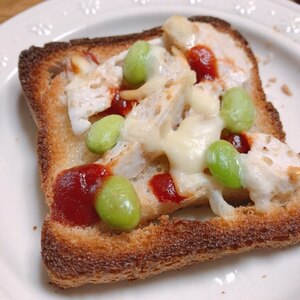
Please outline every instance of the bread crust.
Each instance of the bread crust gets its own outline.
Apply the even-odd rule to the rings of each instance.
[[[112,282],[125,279],[131,280],[136,279],[143,279],[169,270],[182,268],[193,263],[215,259],[227,255],[241,253],[257,248],[268,248],[283,247],[294,244],[300,240],[300,208],[298,203],[291,201],[287,206],[275,208],[270,213],[260,214],[251,207],[242,207],[237,209],[237,219],[227,220],[217,217],[204,222],[185,220],[165,216],[161,217],[159,224],[151,224],[141,229],[136,230],[130,233],[124,233],[117,235],[100,235],[94,230],[87,233],[81,228],[67,228],[48,219],[44,225],[42,234],[44,262],[49,272],[51,281],[65,288],[78,286],[88,282],[97,283]],[[73,243],[68,242],[71,234]],[[293,197],[299,198],[299,193]]]
[[[300,215],[299,204],[291,200],[283,207],[275,208],[264,214],[258,214],[252,207],[242,207],[237,209],[237,219],[227,220],[217,217],[204,222],[183,220],[162,215],[158,223],[149,223],[131,232],[118,234],[101,232],[97,226],[84,228],[72,227],[58,223],[48,215],[43,226],[42,235],[42,257],[51,281],[61,287],[65,288],[79,286],[86,283],[102,283],[128,279],[145,278],[169,270],[182,268],[193,263],[217,258],[225,255],[243,252],[254,248],[281,247],[293,244],[300,240]],[[25,96],[38,127],[37,149],[43,188],[49,208],[53,197],[52,186],[57,174],[62,170],[81,163],[80,158],[72,158],[72,150],[83,142],[78,138],[68,138],[71,134],[70,125],[60,128],[65,119],[56,120],[54,111],[58,110],[63,115],[67,115],[57,96],[63,89],[66,82],[50,70],[54,66],[60,68],[59,63],[67,56],[83,51],[89,51],[97,55],[98,60],[102,61],[128,47],[136,40],[156,38],[162,34],[161,28],[155,28],[138,34],[92,39],[79,39],[68,42],[58,42],[46,44],[43,48],[33,47],[21,53],[19,63],[19,77]],[[212,24],[217,29],[232,36],[237,44],[244,49],[253,65],[251,80],[254,87],[252,97],[258,112],[257,119],[259,131],[270,133],[283,141],[285,136],[278,113],[271,103],[266,101],[259,76],[256,60],[246,40],[226,22],[212,17],[194,17],[190,20]],[[85,154],[84,149],[81,154],[85,163],[95,160],[94,156]],[[64,145],[66,137],[70,143],[70,153]]]

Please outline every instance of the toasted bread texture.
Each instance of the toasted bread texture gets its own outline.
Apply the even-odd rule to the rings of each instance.
[[[237,217],[231,221],[216,217],[204,222],[185,220],[164,215],[154,222],[146,222],[133,231],[119,233],[107,231],[103,232],[99,226],[87,227],[75,227],[59,223],[51,218],[51,212],[47,215],[42,232],[42,258],[51,281],[62,288],[75,287],[87,283],[101,283],[129,279],[145,278],[169,270],[182,268],[196,262],[204,261],[257,248],[272,247],[282,247],[296,243],[300,237],[300,215],[299,204],[295,201],[300,196],[296,194],[283,199],[285,204],[274,208],[266,213],[258,213],[252,206],[237,207]],[[66,107],[60,100],[67,83],[67,78],[58,75],[64,71],[65,60],[73,55],[87,51],[95,56],[100,63],[126,49],[138,39],[149,40],[163,35],[161,28],[155,28],[142,33],[104,38],[74,40],[69,42],[55,42],[47,44],[42,48],[33,47],[21,53],[19,63],[19,77],[27,101],[38,127],[37,150],[43,189],[50,211],[53,200],[52,187],[58,173],[71,167],[94,162],[98,157],[86,149],[83,136],[75,136],[72,131]],[[192,17],[191,21],[208,23],[232,39],[244,50],[252,64],[252,70],[250,82],[250,92],[257,111],[255,131],[271,134],[283,141],[285,137],[278,114],[272,104],[266,100],[262,87],[255,58],[246,40],[226,22],[212,17]],[[231,190],[229,198],[235,199],[235,195]]]

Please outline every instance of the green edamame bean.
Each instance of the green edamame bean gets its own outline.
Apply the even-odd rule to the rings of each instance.
[[[143,41],[138,41],[133,44],[129,50],[127,55],[124,61],[123,69],[124,75],[125,80],[130,84],[136,86],[140,85],[146,81],[147,77],[148,61],[147,63],[150,50],[150,43]]]
[[[255,109],[251,99],[247,92],[243,88],[239,87],[234,87],[225,92],[224,96],[223,96],[221,105],[221,109],[220,113],[225,123],[226,128],[233,132],[238,133],[242,131],[246,131],[250,129],[254,123],[255,115]]]
[[[239,153],[229,142],[222,140],[218,140],[210,145],[207,151],[206,156],[206,161],[209,169],[214,177],[225,186],[231,188],[236,189],[241,188],[241,179],[240,181],[241,167],[239,157]]]
[[[137,226],[140,220],[141,214],[141,207],[139,199],[136,193],[132,184],[129,180],[124,177],[115,175],[108,178],[105,182],[102,188],[98,193],[96,197],[95,207],[98,214],[103,221],[109,224],[114,227],[125,230],[130,230]]]
[[[86,140],[86,145],[91,152],[99,154],[103,153],[110,149],[117,143],[120,133],[122,127],[124,122],[124,118],[119,115],[109,115],[95,122],[91,127],[87,135]]]

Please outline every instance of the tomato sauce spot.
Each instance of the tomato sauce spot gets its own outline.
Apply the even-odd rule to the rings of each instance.
[[[242,133],[239,134],[227,131],[228,130],[223,130],[221,135],[221,139],[225,140],[229,142],[236,148],[238,152],[243,153],[247,153],[249,152],[251,147],[250,142],[247,137],[246,134]]]
[[[217,64],[217,62],[215,56],[211,50],[207,47],[203,45],[196,45],[187,51],[186,56],[191,69],[195,71],[197,76],[197,83],[198,83],[205,80],[213,80],[218,77]]]
[[[101,188],[106,177],[112,174],[107,168],[98,164],[87,164],[62,171],[57,177],[53,187],[54,199],[51,209],[53,219],[60,222],[70,224],[70,225],[89,226],[99,222],[99,217],[94,207],[96,191]]]
[[[155,196],[157,197],[159,201],[163,203],[172,202],[179,203],[185,199],[186,198],[181,196],[177,193],[174,182],[170,174],[168,173],[161,173],[163,174],[159,174],[155,175],[150,179],[149,184]]]

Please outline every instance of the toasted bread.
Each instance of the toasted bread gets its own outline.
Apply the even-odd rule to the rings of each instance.
[[[142,279],[169,270],[182,268],[193,263],[217,258],[225,255],[239,253],[256,248],[287,246],[298,242],[300,237],[300,218],[298,198],[298,192],[283,199],[284,205],[276,206],[264,213],[259,212],[252,206],[243,206],[236,209],[236,217],[232,219],[216,217],[204,222],[185,220],[164,215],[159,216],[154,213],[137,228],[130,232],[118,232],[101,229],[101,225],[83,227],[66,225],[51,218],[51,205],[53,201],[53,185],[59,172],[73,167],[94,162],[100,157],[89,152],[85,145],[85,136],[73,134],[66,106],[60,100],[68,81],[67,77],[58,75],[64,71],[65,60],[76,54],[89,51],[100,63],[128,48],[137,40],[149,40],[162,36],[162,28],[155,28],[142,33],[104,38],[73,40],[69,42],[55,42],[47,44],[42,48],[33,47],[21,53],[19,63],[19,76],[24,93],[38,128],[37,150],[43,189],[50,211],[44,223],[42,233],[42,258],[51,281],[62,288],[75,287],[87,283],[102,283],[128,279]],[[270,134],[283,141],[285,137],[278,113],[271,103],[266,100],[262,87],[255,58],[246,40],[226,22],[212,17],[193,17],[191,21],[210,24],[217,30],[227,35],[245,52],[252,65],[249,90],[257,112],[254,131]],[[138,190],[145,188],[157,165],[166,170],[168,165],[164,159],[151,162],[139,177],[135,186]],[[247,198],[245,191],[228,190],[225,194],[229,201],[239,200]],[[176,207],[172,204],[166,204],[164,214],[172,212]],[[141,193],[146,197],[154,197],[149,193]],[[197,205],[206,202],[203,198]]]

